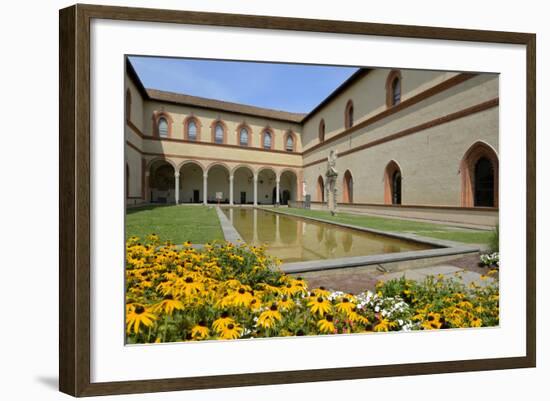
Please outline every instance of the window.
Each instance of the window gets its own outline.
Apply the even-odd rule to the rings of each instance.
[[[196,121],[190,120],[187,127],[188,133],[187,131],[188,139],[188,140],[195,141],[197,140],[197,126],[195,122]]]
[[[401,203],[401,174],[399,170],[397,170],[393,173],[392,180],[392,204],[396,205],[400,205]]]
[[[491,161],[485,157],[481,157],[475,165],[475,172],[474,187],[475,191],[474,196],[474,207],[494,207],[494,184],[495,186],[494,177],[494,173]]]
[[[294,139],[292,135],[292,134],[288,133],[287,136],[285,144],[285,147],[286,151],[291,152],[295,151],[294,150]]]
[[[239,135],[239,144],[242,146],[248,146],[248,142],[249,134],[247,129],[245,128],[241,128]]]
[[[219,144],[223,144],[224,142],[224,129],[221,123],[217,123],[215,127],[215,143]]]
[[[164,138],[168,137],[168,122],[165,117],[160,117],[158,121],[158,130],[159,136]]]
[[[352,127],[354,122],[354,108],[353,103],[350,99],[346,105],[345,116],[345,128],[348,129]]]
[[[271,149],[272,143],[272,137],[270,132],[266,131],[264,132],[263,141],[263,148],[266,149]]]
[[[325,124],[324,119],[321,119],[319,126],[319,140],[320,142],[324,142],[325,138]]]
[[[396,105],[400,103],[401,97],[401,86],[400,79],[397,77],[393,80],[392,85],[392,105]]]
[[[386,84],[386,104],[388,108],[398,105],[401,101],[401,89],[402,84],[401,79],[401,72],[398,70],[393,70],[388,73]]]

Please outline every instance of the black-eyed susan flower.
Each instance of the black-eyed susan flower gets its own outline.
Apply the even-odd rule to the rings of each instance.
[[[229,323],[227,326],[223,327],[220,331],[220,338],[223,339],[235,339],[241,336],[243,331],[242,327],[236,323]]]
[[[137,334],[141,325],[148,327],[152,326],[154,324],[154,320],[156,320],[156,316],[148,311],[143,305],[138,304],[130,308],[126,316],[127,331],[129,334],[132,330]]]
[[[296,305],[292,298],[285,295],[281,299],[278,303],[279,308],[283,310],[287,310],[291,309]]]
[[[193,326],[191,330],[191,335],[193,339],[197,340],[201,340],[207,338],[209,335],[209,330],[204,321],[200,321],[197,325]]]
[[[276,304],[272,304],[269,309],[262,312],[258,318],[257,325],[264,328],[272,328],[276,323],[282,319],[281,315]]]
[[[228,325],[235,322],[233,318],[229,317],[229,315],[227,312],[223,312],[219,318],[214,321],[212,325],[213,329],[217,331],[218,332],[220,332]]]
[[[176,299],[170,294],[169,294],[164,297],[164,299],[152,308],[155,311],[162,311],[168,315],[172,315],[175,310],[184,310],[184,305],[180,300]]]
[[[325,314],[330,312],[332,307],[330,302],[324,298],[320,296],[316,297],[318,298],[313,298],[308,304],[310,311],[314,314],[318,313],[321,317]]]
[[[336,332],[336,328],[333,322],[333,316],[329,314],[324,317],[326,318],[320,320],[317,322],[317,326],[320,332],[323,333],[334,333]]]
[[[397,322],[391,321],[386,318],[382,318],[374,327],[374,331],[377,332],[386,332],[393,328],[397,326]]]
[[[348,297],[343,297],[340,301],[340,302],[335,305],[336,310],[343,313],[348,314],[357,306],[353,303],[352,303]]]

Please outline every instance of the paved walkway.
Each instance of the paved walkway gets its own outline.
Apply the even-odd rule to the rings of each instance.
[[[459,276],[461,281],[468,285],[473,282],[482,286],[486,285],[494,279],[488,278],[482,279],[482,274],[476,271],[469,270],[449,264],[442,264],[434,266],[422,268],[410,269],[397,272],[385,273],[372,268],[352,268],[310,272],[299,274],[295,274],[304,278],[312,288],[323,286],[329,289],[342,291],[356,294],[368,290],[374,291],[377,282],[398,279],[404,276],[408,279],[419,281],[423,281],[428,275],[437,276],[440,274],[446,277],[455,277]]]

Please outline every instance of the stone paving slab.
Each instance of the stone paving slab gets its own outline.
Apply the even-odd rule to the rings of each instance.
[[[225,240],[234,244],[242,240],[239,234],[230,221],[220,208],[216,206],[216,210],[224,236]]]
[[[431,267],[417,269],[405,270],[400,272],[386,273],[379,276],[379,280],[385,282],[394,279],[399,279],[404,276],[407,279],[418,281],[423,281],[426,277],[442,275],[446,277],[454,277],[458,280],[462,281],[467,286],[472,283],[484,287],[493,281],[492,277],[483,279],[480,273],[464,270],[454,266],[448,265],[439,265]]]

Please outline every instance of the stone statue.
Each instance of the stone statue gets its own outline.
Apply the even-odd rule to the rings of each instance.
[[[337,153],[335,150],[331,150],[329,154],[328,159],[326,175],[326,193],[327,205],[330,212],[333,217],[336,213],[337,199],[337,188],[336,188],[338,172],[336,166]]]

